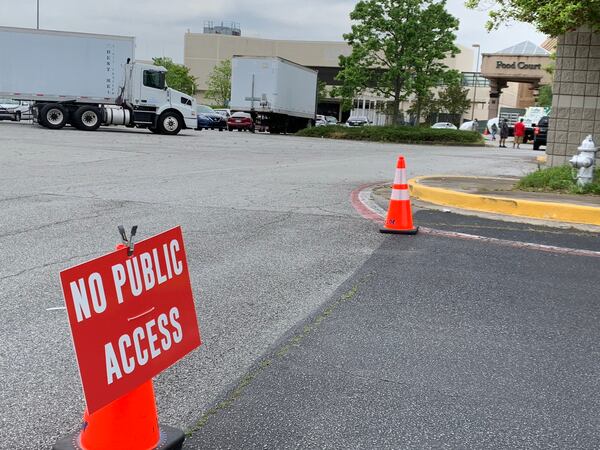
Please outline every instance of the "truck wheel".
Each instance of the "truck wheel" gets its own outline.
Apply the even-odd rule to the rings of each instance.
[[[100,127],[102,119],[101,118],[101,112],[99,108],[92,106],[80,106],[76,111],[74,115],[73,123],[79,130],[86,131],[95,131]]]
[[[50,129],[60,129],[64,127],[67,123],[68,117],[68,113],[66,109],[62,105],[58,104],[46,104],[42,109],[40,115],[39,122],[44,126]]]
[[[176,113],[167,111],[160,115],[157,126],[161,134],[172,135],[178,134],[182,127],[181,120],[180,116]]]

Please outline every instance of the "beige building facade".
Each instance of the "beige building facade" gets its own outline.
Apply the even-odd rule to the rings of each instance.
[[[205,93],[207,89],[208,76],[216,65],[236,55],[247,56],[271,56],[284,58],[318,71],[320,80],[325,81],[327,85],[337,85],[335,77],[339,71],[339,56],[351,54],[351,48],[344,42],[283,40],[277,40],[220,34],[198,33],[187,32],[184,37],[184,63],[198,80],[199,91],[196,96],[199,102],[206,102]],[[465,87],[469,89],[469,97],[474,103],[474,107],[462,117],[466,120],[472,116],[481,120],[488,118],[490,105],[490,82],[474,73],[475,55],[473,48],[459,45],[460,53],[445,60],[446,65],[451,69],[457,70],[465,75]],[[353,113],[367,115],[375,123],[385,123],[386,117],[379,107],[388,100],[374,95],[365,95],[356,99]],[[511,83],[504,88],[503,106],[515,107],[518,105],[533,106],[533,96],[529,90],[521,88],[518,83]],[[410,100],[400,106],[404,112],[410,107]],[[333,113],[334,107],[330,114],[342,116],[337,105],[337,114]],[[335,99],[331,103],[335,105]]]

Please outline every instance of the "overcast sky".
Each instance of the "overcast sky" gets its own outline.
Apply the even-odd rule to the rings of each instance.
[[[186,31],[201,32],[205,20],[239,22],[244,36],[281,39],[324,40],[342,40],[342,34],[348,31],[350,26],[349,15],[357,0],[139,0],[40,0],[40,28],[48,29],[136,36],[138,59],[149,59],[154,56],[169,56],[178,62],[183,62],[183,36]],[[485,31],[486,12],[469,10],[464,7],[464,0],[448,0],[448,10],[460,19],[460,29],[458,33],[458,43],[469,46],[474,43],[480,43],[482,52],[495,52],[525,40],[539,44],[545,37],[526,24],[513,24],[491,33]],[[36,27],[36,0],[0,0],[0,26]]]

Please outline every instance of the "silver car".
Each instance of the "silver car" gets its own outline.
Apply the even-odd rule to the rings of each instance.
[[[19,121],[23,118],[27,118],[31,117],[30,107],[28,103],[10,99],[0,99],[0,120],[4,120],[6,119],[14,121]]]

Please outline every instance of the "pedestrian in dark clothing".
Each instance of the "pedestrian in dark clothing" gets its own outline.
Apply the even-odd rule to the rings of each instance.
[[[500,133],[499,148],[507,148],[505,144],[506,144],[506,139],[508,138],[509,134],[509,129],[508,124],[506,119],[503,119],[501,124],[500,127]]]

